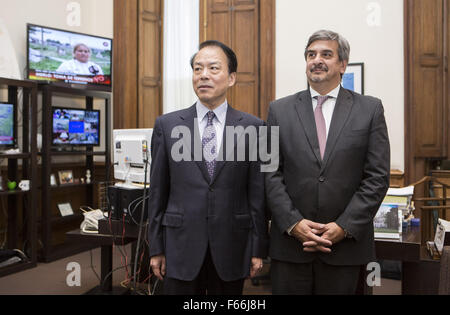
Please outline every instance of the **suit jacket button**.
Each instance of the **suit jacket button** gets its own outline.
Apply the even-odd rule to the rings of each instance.
[[[324,181],[325,183],[325,177],[321,176],[320,178],[319,176],[319,182],[323,183]]]
[[[209,187],[209,190],[210,192],[214,192],[214,189],[211,187]]]

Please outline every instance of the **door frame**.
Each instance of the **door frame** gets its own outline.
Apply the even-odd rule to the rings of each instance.
[[[259,47],[258,51],[259,55],[259,84],[258,88],[259,102],[258,110],[260,118],[266,120],[268,115],[269,103],[275,99],[276,87],[276,36],[276,26],[275,22],[276,14],[276,0],[256,0],[259,4]],[[206,36],[206,28],[208,27],[207,12],[206,0],[200,0],[200,28],[199,26],[200,34],[199,38],[201,42],[205,40]]]

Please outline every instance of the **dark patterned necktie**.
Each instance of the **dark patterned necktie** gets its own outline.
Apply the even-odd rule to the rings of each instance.
[[[316,125],[319,144],[321,157],[323,159],[324,155],[327,137],[326,132],[326,125],[322,110],[322,106],[325,101],[330,97],[328,96],[317,96],[317,105],[315,110],[314,113]]]
[[[212,180],[214,173],[216,164],[217,150],[216,151],[217,146],[216,131],[213,122],[215,115],[213,111],[209,111],[207,114],[207,125],[204,131],[202,139],[203,154],[209,175]]]

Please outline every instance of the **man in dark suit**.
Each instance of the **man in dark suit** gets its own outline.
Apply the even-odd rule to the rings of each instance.
[[[373,220],[389,186],[390,163],[390,147],[382,103],[379,99],[354,93],[339,86],[348,63],[350,48],[347,41],[339,34],[329,31],[318,31],[311,36],[305,50],[306,72],[310,89],[294,94],[271,103],[268,118],[268,126],[279,126],[279,141],[280,163],[277,171],[266,174],[266,195],[272,217],[270,247],[272,286],[274,294],[355,294],[361,266],[375,259]]]
[[[257,139],[228,132],[232,128],[238,126],[256,129],[264,123],[254,116],[235,110],[226,101],[226,91],[236,83],[237,60],[233,51],[221,42],[208,41],[201,44],[198,53],[190,60],[193,71],[193,87],[199,99],[192,107],[158,117],[155,123],[151,149],[152,156],[149,209],[149,235],[151,266],[153,272],[163,283],[165,294],[201,295],[205,294],[242,295],[244,279],[249,276],[253,277],[261,268],[268,251],[268,239],[264,197],[264,177],[258,161],[250,159],[250,148]],[[238,160],[239,150],[246,156]]]

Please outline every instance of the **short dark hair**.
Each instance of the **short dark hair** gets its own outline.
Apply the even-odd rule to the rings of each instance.
[[[223,43],[216,40],[210,40],[202,42],[199,46],[199,51],[204,48],[213,46],[221,48],[227,57],[228,61],[228,66],[229,74],[237,72],[238,63],[237,58],[233,50]],[[197,51],[192,57],[190,62],[191,64],[192,70],[194,67],[194,61],[198,53]]]

